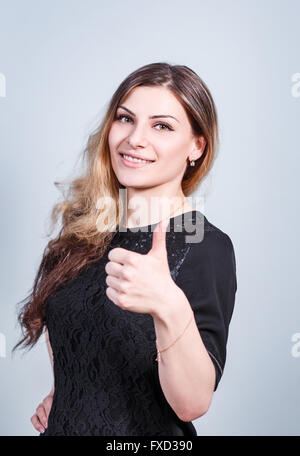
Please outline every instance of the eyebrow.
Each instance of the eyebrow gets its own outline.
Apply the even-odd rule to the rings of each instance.
[[[168,118],[168,117],[172,118],[178,122],[179,123],[180,123],[179,120],[174,117],[170,115],[152,115],[154,116],[149,116],[149,119],[162,118]],[[125,110],[133,116],[135,117],[135,114],[127,108],[125,106],[119,105],[118,108],[121,108]]]

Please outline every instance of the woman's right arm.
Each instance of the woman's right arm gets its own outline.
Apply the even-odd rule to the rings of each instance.
[[[54,380],[53,385],[50,392],[37,407],[36,412],[31,418],[31,421],[36,430],[43,433],[47,427],[48,423],[48,417],[52,406],[54,391]],[[53,358],[53,354],[51,346],[49,339],[48,329],[46,329],[46,341],[52,367],[53,377],[54,375]]]

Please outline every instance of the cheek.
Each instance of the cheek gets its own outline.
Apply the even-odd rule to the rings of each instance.
[[[123,126],[118,125],[117,123],[113,123],[110,130],[108,137],[108,140],[109,146],[112,151],[117,149],[127,137],[128,135],[128,130]]]
[[[113,124],[112,126],[109,133],[108,138],[108,142],[110,150],[113,151],[115,148],[117,144],[118,140],[118,129],[115,128]]]
[[[169,139],[165,141],[165,143],[160,142],[160,145],[157,145],[158,156],[161,161],[166,165],[166,163],[173,169],[183,165],[186,161],[185,152],[186,148],[186,144],[181,143],[179,139],[172,138],[172,140]]]

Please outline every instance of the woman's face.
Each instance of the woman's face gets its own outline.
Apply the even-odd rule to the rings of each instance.
[[[172,92],[163,87],[156,87],[140,86],[133,90],[117,109],[115,118],[111,127],[108,139],[112,165],[118,180],[123,186],[143,189],[160,185],[173,181],[181,182],[188,162],[188,157],[197,159],[201,155],[200,151],[195,150],[195,143],[189,121],[184,109]],[[151,161],[146,164],[124,161],[121,154],[132,154]]]

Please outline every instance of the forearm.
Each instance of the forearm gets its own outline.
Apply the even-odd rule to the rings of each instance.
[[[204,414],[207,410],[212,398],[215,382],[215,368],[202,340],[197,326],[194,317],[186,330],[185,329],[193,313],[190,305],[183,291],[178,289],[173,297],[168,298],[173,300],[171,306],[160,306],[158,312],[153,316],[158,348],[162,350],[170,345],[185,331],[182,337],[178,339],[174,345],[160,355],[161,360],[158,364],[160,385],[168,402],[177,415],[184,421],[190,421]]]

